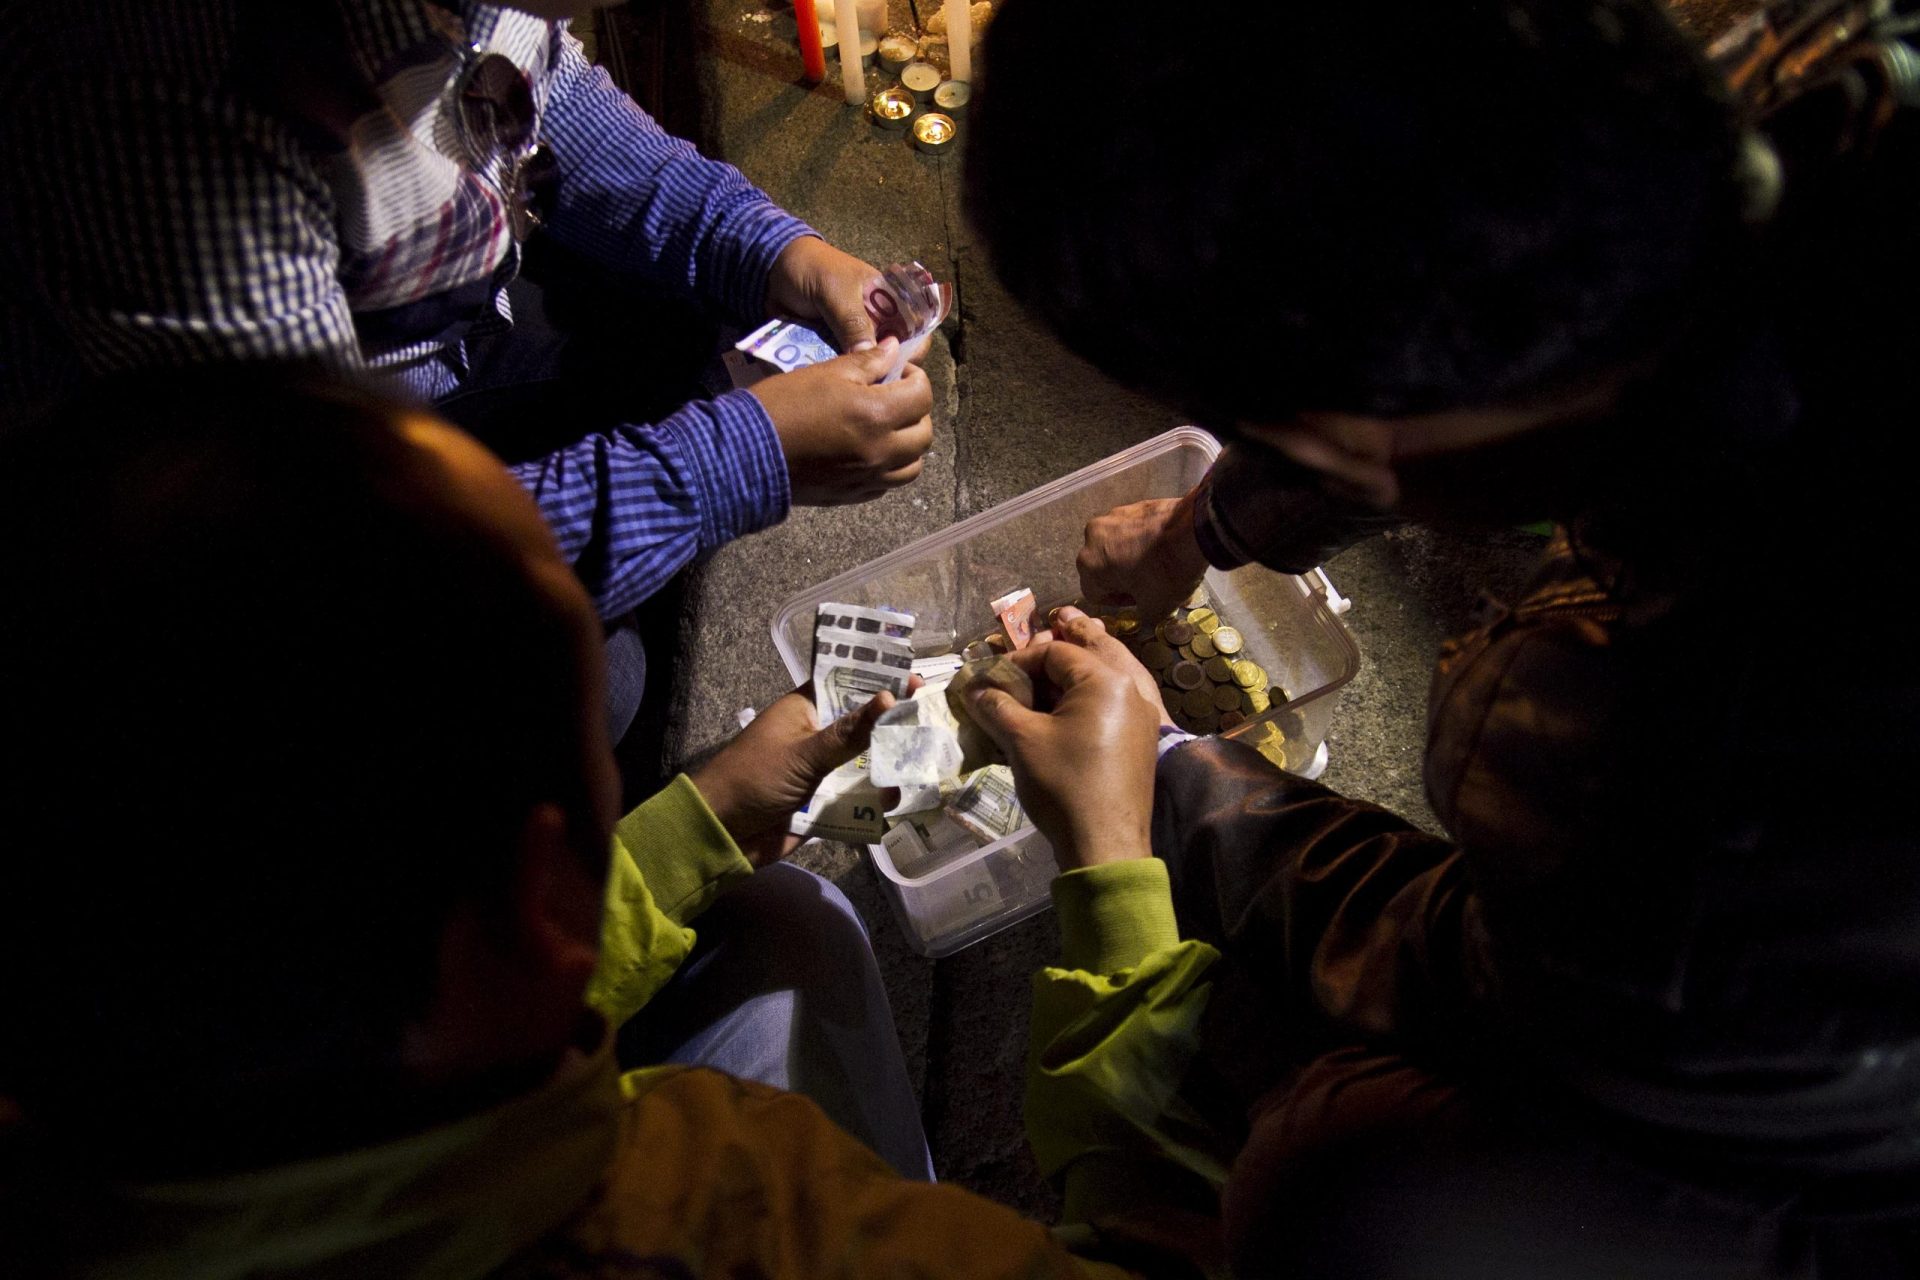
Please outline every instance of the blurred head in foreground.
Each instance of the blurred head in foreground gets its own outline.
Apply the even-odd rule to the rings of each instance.
[[[991,26],[967,154],[968,207],[1006,284],[1102,370],[1173,402],[1214,429],[1271,447],[1359,501],[1431,516],[1419,504],[1461,505],[1461,476],[1431,494],[1415,475],[1426,461],[1612,415],[1629,388],[1662,368],[1712,321],[1741,233],[1740,130],[1717,78],[1655,0],[1284,6],[1245,24],[1256,53],[1244,68],[1227,69],[1215,42],[1172,39],[1156,6],[1126,6],[1091,24],[1071,6],[1014,0]],[[1528,519],[1546,512],[1536,457],[1519,483]],[[1062,103],[1091,105],[1065,141],[1039,122],[1061,118]],[[1472,477],[1478,499],[1497,509],[1507,498],[1483,464]],[[1616,422],[1581,467],[1619,451]]]
[[[447,425],[315,374],[265,368],[225,368],[124,378],[0,439],[0,765],[8,857],[0,875],[0,1086],[38,1130],[96,1135],[88,1160],[181,1171],[257,1163],[409,1129],[544,1077],[574,1032],[593,955],[615,789],[599,719],[599,631],[591,607],[527,496],[487,452]]]

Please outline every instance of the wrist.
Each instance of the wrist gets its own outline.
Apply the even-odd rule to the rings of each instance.
[[[1062,870],[1081,869],[1114,863],[1140,860],[1152,857],[1150,834],[1146,824],[1104,821],[1084,825],[1072,824],[1054,843],[1056,858]]]

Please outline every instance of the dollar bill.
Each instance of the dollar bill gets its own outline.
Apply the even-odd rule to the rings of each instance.
[[[1026,815],[1018,800],[1011,771],[1007,765],[993,764],[978,770],[966,778],[943,811],[952,819],[969,830],[980,843],[987,844],[1012,834],[1026,824]]]
[[[880,607],[853,605],[828,602],[816,606],[815,632],[823,629],[868,634],[882,634],[897,639],[911,639],[915,626],[915,616],[907,612]]]
[[[869,759],[863,755],[830,773],[803,806],[789,820],[789,833],[806,838],[825,838],[857,844],[878,843],[886,833],[886,796],[868,777]]]
[[[895,822],[881,841],[896,869],[905,876],[916,877],[928,874],[945,864],[981,847],[970,831],[938,809],[905,814]]]

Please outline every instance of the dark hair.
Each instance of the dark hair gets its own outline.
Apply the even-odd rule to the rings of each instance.
[[[1400,414],[1492,403],[1543,392],[1661,349],[1686,326],[1708,277],[1739,231],[1734,114],[1711,72],[1655,0],[1266,5],[1208,25],[1200,41],[1169,40],[1162,5],[1122,4],[1090,23],[1075,5],[1012,0],[989,28],[967,157],[967,205],[1007,286],[1106,372],[1220,419],[1278,420],[1304,409]]]
[[[260,1081],[380,1076],[396,1057],[400,1033],[430,997],[440,925],[456,902],[502,903],[516,839],[530,806],[549,799],[584,814],[578,627],[530,579],[508,539],[455,503],[437,460],[402,437],[392,403],[309,371],[230,367],[129,377],[93,388],[51,415],[0,438],[0,818],[6,849],[0,886],[0,1090],[52,1111],[132,1069],[156,1110]]]

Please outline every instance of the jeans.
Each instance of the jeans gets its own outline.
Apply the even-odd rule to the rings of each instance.
[[[727,891],[696,921],[697,947],[669,983],[619,1033],[621,1065],[699,1064],[805,1095],[906,1177],[933,1180],[930,1154],[886,994],[864,926],[845,896],[825,879],[790,864],[775,864]]]

